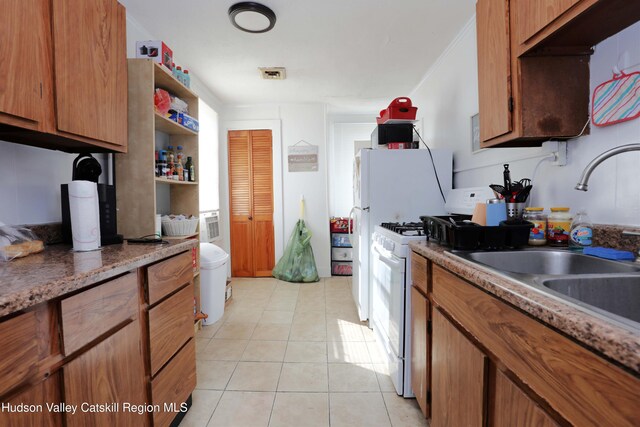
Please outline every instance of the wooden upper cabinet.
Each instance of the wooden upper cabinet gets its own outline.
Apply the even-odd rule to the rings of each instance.
[[[41,130],[45,106],[43,98],[47,82],[45,80],[49,71],[45,69],[46,61],[46,43],[49,26],[47,19],[48,11],[46,4],[43,0],[5,0],[2,4],[2,12],[0,16],[0,45],[2,52],[0,59],[0,123],[23,127],[35,130]]]
[[[517,0],[512,2],[512,6],[515,10],[514,13],[518,16],[516,30],[516,39],[519,44],[525,43],[532,37],[581,0],[538,0],[534,1],[528,0]]]
[[[509,25],[508,0],[479,0],[476,5],[477,34],[479,103],[480,137],[482,142],[509,133],[512,129],[511,104],[511,65]]]
[[[127,137],[127,83],[125,9],[114,0],[53,0],[53,23],[54,59],[57,124],[57,129],[62,132],[87,138],[119,147],[126,147]]]
[[[524,20],[514,13],[518,6],[517,0],[479,0],[477,4],[478,73],[480,137],[482,148],[540,145],[544,141],[553,138],[571,138],[581,133],[588,120],[589,92],[589,57],[587,53],[556,54],[529,56],[519,56],[520,46],[517,40],[522,31],[517,24]]]

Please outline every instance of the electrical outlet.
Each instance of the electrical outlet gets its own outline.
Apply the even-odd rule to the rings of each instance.
[[[563,141],[551,140],[552,141],[547,141],[542,144],[542,149],[544,153],[554,154],[555,158],[551,163],[551,165],[558,166],[565,166],[567,163],[567,141]]]

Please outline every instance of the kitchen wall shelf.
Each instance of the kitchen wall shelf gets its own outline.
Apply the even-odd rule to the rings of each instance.
[[[198,182],[177,181],[159,177],[156,177],[155,180],[156,182],[161,183],[173,185],[198,185]]]
[[[170,135],[198,135],[198,133],[190,129],[185,127],[170,119],[156,112],[155,113],[155,126],[156,130],[166,133]]]
[[[155,177],[155,150],[167,149],[168,145],[183,146],[184,157],[192,157],[197,177],[199,164],[198,141],[198,134],[156,113],[154,106],[154,93],[156,88],[162,88],[186,102],[191,117],[198,119],[198,98],[196,94],[176,80],[165,68],[148,59],[128,59],[128,132],[129,150],[127,155],[116,155],[116,174],[118,217],[118,230],[126,237],[132,237],[155,234],[155,214],[179,214],[199,216],[199,182],[174,181]],[[199,276],[194,279],[196,299],[199,303]],[[199,246],[196,250],[196,272],[199,268]],[[188,238],[199,239],[198,230]],[[163,239],[185,238],[185,236],[168,237],[163,235]]]

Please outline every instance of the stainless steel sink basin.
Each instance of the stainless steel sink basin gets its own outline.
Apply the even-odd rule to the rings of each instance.
[[[547,288],[581,302],[640,323],[640,276],[606,276],[604,277],[581,277],[563,278],[543,280],[542,285]]]
[[[557,250],[523,250],[518,251],[470,252],[460,252],[455,255],[489,266],[499,271],[523,274],[546,275],[600,274],[615,273],[627,273],[640,271],[640,267],[633,264],[607,260],[572,252]]]

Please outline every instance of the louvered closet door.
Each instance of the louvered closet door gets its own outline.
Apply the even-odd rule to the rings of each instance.
[[[251,131],[251,142],[252,174],[253,214],[254,270],[255,276],[271,276],[275,261],[275,253],[273,215],[273,181],[272,158],[272,136],[270,130]]]
[[[270,130],[259,130],[255,131],[228,131],[231,226],[231,257],[232,277],[243,277],[270,276],[275,263],[275,256],[273,222],[273,202],[272,139]]]

